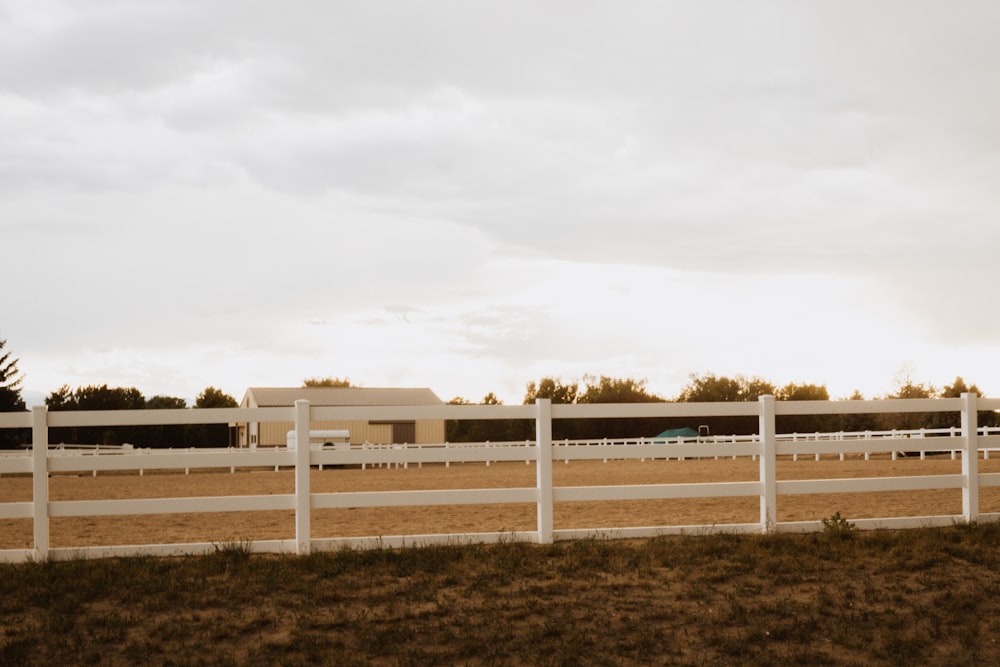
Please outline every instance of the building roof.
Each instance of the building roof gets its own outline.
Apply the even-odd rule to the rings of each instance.
[[[248,389],[241,405],[255,407],[283,407],[292,406],[296,400],[305,399],[315,406],[410,406],[441,405],[445,403],[429,388],[382,388],[350,387],[320,387],[274,388],[252,387]]]

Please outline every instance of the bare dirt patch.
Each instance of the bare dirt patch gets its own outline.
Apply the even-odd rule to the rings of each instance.
[[[292,511],[182,514],[51,519],[51,545],[58,547],[280,539],[294,538],[294,519]],[[239,471],[230,472],[154,473],[55,475],[50,478],[50,501],[77,500],[293,494],[294,478],[292,471]],[[530,504],[391,508],[366,508],[313,511],[312,524],[313,537],[337,537],[534,530],[536,508]],[[480,464],[411,466],[405,468],[334,469],[314,470],[310,478],[313,492],[534,487],[536,467],[519,462],[487,465]],[[555,527],[579,529],[609,527],[745,523],[759,520],[758,499],[750,498],[560,503],[555,508]],[[559,486],[756,481],[760,464],[748,458],[732,459],[628,461],[554,463],[554,482]],[[957,490],[779,496],[778,521],[817,520],[837,512],[850,519],[961,513],[961,493]],[[779,460],[778,479],[822,479],[953,474],[960,472],[961,462],[945,455],[926,458],[876,459]],[[0,521],[0,548],[29,548],[33,541],[31,520]],[[31,500],[30,477],[0,477],[0,503]],[[1000,489],[982,489],[980,512],[1000,512]],[[980,472],[1000,472],[1000,460],[980,461]]]

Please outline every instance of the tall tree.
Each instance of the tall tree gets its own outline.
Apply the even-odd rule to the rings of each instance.
[[[836,430],[839,421],[836,415],[779,415],[776,419],[776,426],[779,433],[803,433],[830,432]],[[775,396],[777,400],[786,401],[804,401],[808,400],[823,401],[829,401],[829,392],[824,385],[790,383],[776,391]]]
[[[44,401],[51,411],[68,410],[117,410],[144,409],[146,405],[145,398],[137,388],[110,387],[105,384],[85,386],[72,390],[66,385],[51,393]],[[122,444],[127,442],[141,445],[136,436],[142,432],[134,427],[118,426],[120,427],[88,427],[64,429],[52,429],[52,440],[72,443],[99,444]]]
[[[879,426],[878,420],[876,415],[871,413],[840,414],[840,426],[839,430],[846,432],[860,432],[872,430],[878,430]],[[859,390],[855,390],[849,398],[852,401],[861,401],[866,400],[864,396]]]
[[[144,408],[149,409],[187,409],[187,404],[186,399],[177,397],[173,397],[160,395],[156,395],[146,400]]]
[[[503,405],[503,401],[496,396],[494,392],[489,392],[483,399],[481,402],[482,405]]]
[[[527,384],[523,405],[533,404],[538,399],[549,399],[555,404],[576,404],[580,385],[576,382],[563,383],[561,379],[543,377],[537,384],[533,381]]]
[[[175,424],[162,424],[137,427],[134,431],[134,436],[138,444],[144,447],[156,448],[181,447],[185,445],[185,436],[187,429],[185,425]],[[156,395],[146,400],[145,409],[187,409],[187,403],[183,398],[160,395]]]
[[[106,384],[100,386],[92,385],[78,388],[74,393],[77,410],[117,410],[140,409],[146,408],[146,401],[141,391],[134,387],[110,387]]]
[[[756,376],[747,377],[743,376],[737,376],[740,383],[743,389],[743,396],[742,400],[751,401],[757,401],[761,396],[770,395],[776,395],[777,390],[774,384],[767,380]]]
[[[63,410],[71,410],[75,409],[75,401],[72,390],[68,385],[64,384],[58,389],[52,392],[46,397],[45,402],[49,409],[54,411]]]
[[[911,369],[905,367],[898,372],[894,382],[895,386],[894,392],[884,397],[888,399],[922,399],[933,398],[937,395],[937,391],[932,385],[916,382],[913,377]],[[935,427],[935,415],[931,413],[884,413],[879,415],[879,426],[885,430],[912,430]]]
[[[734,402],[746,400],[744,389],[739,380],[724,376],[720,377],[710,374],[703,375],[691,374],[689,378],[689,382],[683,387],[677,399],[680,402]]]
[[[445,427],[445,438],[447,442],[473,442],[471,435],[471,422],[474,420],[446,420]],[[470,401],[460,396],[456,396],[447,402],[448,405],[472,405]]]
[[[480,441],[501,442],[521,439],[521,435],[524,429],[521,422],[510,420],[478,420],[470,424],[473,430],[471,441]],[[504,403],[492,392],[488,392],[479,404],[498,406]]]
[[[233,427],[223,423],[218,424],[198,424],[190,426],[186,435],[188,442],[196,446],[222,447],[236,445],[236,435]],[[195,398],[195,408],[201,409],[222,408],[236,408],[239,404],[235,398],[210,385]]]
[[[195,408],[237,408],[239,404],[234,397],[214,387],[209,386],[196,397],[195,404]]]
[[[533,381],[527,384],[523,404],[527,405],[535,403],[537,399],[549,399],[554,404],[574,404],[578,402],[579,388],[578,382],[564,383],[560,378],[544,377],[537,382]],[[554,439],[575,439],[579,437],[579,429],[581,420],[554,420],[552,427]],[[534,421],[525,424],[523,432],[519,434],[526,438],[533,438],[534,426]]]
[[[830,397],[827,388],[823,385],[790,383],[776,391],[775,396],[777,400],[795,401],[814,400],[828,401]]]
[[[523,404],[530,404],[539,398],[548,398],[555,404],[577,404],[663,402],[662,398],[647,391],[645,380],[604,376],[584,375],[582,388],[579,382],[564,383],[561,379],[546,377],[528,384]],[[654,436],[661,431],[664,420],[652,418],[637,419],[561,419],[553,422],[553,438],[558,439],[587,439]]]
[[[7,343],[6,339],[0,338],[0,412],[21,411],[25,409],[25,404],[21,396],[20,386],[23,378],[17,366],[19,359],[13,358],[10,352],[2,352]]]
[[[18,359],[12,358],[10,352],[3,353],[3,349],[6,345],[6,339],[0,339],[0,412],[15,412],[27,409],[21,394],[20,387],[23,377],[17,367]],[[30,442],[30,430],[16,429],[5,429],[0,431],[0,449],[14,448],[26,443]]]
[[[632,378],[615,378],[607,376],[596,376],[584,375],[584,387],[577,397],[577,402],[581,404],[616,403],[644,403],[663,402],[664,399],[649,392],[646,387],[646,381]],[[605,419],[585,419],[576,425],[577,437],[586,439],[611,438],[626,438],[654,436],[663,431],[667,422],[661,418],[621,418]]]
[[[736,402],[755,401],[761,396],[776,393],[774,385],[768,381],[755,376],[751,377],[740,375],[733,378],[711,374],[703,375],[691,374],[689,383],[683,387],[677,400],[681,402]],[[701,425],[708,426],[711,433],[719,435],[738,434],[742,435],[756,433],[760,427],[756,417],[726,416],[704,418]]]
[[[646,387],[646,381],[629,378],[614,378],[606,376],[595,377],[587,375],[584,379],[584,390],[577,397],[577,403],[630,403],[663,402],[662,398],[650,393]]]
[[[942,398],[959,398],[965,393],[973,393],[981,397],[987,395],[975,384],[967,385],[962,377],[957,376],[951,385],[945,385],[938,395]],[[961,416],[956,413],[938,413],[932,416],[933,426],[939,428],[959,427],[961,423]],[[997,425],[997,413],[990,411],[978,411],[977,416],[977,423],[979,427]]]
[[[525,434],[528,430],[523,421],[505,420],[447,420],[446,425],[446,439],[450,442],[501,442],[525,439]],[[504,405],[493,392],[489,392],[478,405]],[[449,401],[448,405],[472,405],[471,402],[461,397],[456,397]]]

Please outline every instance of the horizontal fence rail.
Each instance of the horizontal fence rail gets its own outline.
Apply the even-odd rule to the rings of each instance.
[[[526,406],[315,407],[303,400],[288,408],[247,408],[82,412],[50,412],[42,405],[29,412],[0,414],[0,429],[31,429],[31,450],[0,453],[0,476],[31,475],[32,500],[0,504],[0,520],[31,519],[33,524],[33,548],[0,550],[0,561],[110,556],[138,553],[158,554],[203,553],[216,548],[214,543],[51,548],[49,536],[50,518],[283,510],[294,512],[295,539],[253,541],[254,552],[300,553],[346,546],[421,544],[458,541],[532,540],[541,543],[585,537],[640,537],[697,531],[763,532],[820,530],[821,521],[777,522],[777,497],[787,495],[952,489],[962,493],[962,514],[856,520],[858,528],[898,528],[1000,519],[1000,514],[979,513],[979,489],[1000,486],[1000,474],[979,474],[978,459],[1000,449],[1000,429],[978,427],[977,413],[1000,408],[1000,401],[965,393],[961,398],[864,401],[820,401],[778,402],[769,396],[748,403],[686,403],[554,405],[544,398]],[[50,444],[49,429],[63,427],[292,422],[296,442],[308,442],[311,422],[349,420],[403,421],[427,419],[456,420],[532,420],[536,427],[534,440],[494,443],[376,444],[324,447],[149,450],[131,446],[89,448]],[[49,501],[49,475],[55,473],[127,471],[213,469],[282,469],[294,470],[295,492],[283,494],[142,499]],[[522,532],[315,538],[310,535],[312,510],[349,508],[505,504],[535,504],[537,512],[536,530]],[[535,465],[535,485],[519,488],[449,489],[314,493],[310,487],[310,468],[345,466],[366,467],[515,462]],[[552,521],[554,503],[707,498],[756,497],[761,505],[758,522],[693,526],[614,526],[590,529],[557,529]],[[760,468],[756,481],[554,487],[554,462],[701,458],[752,457]],[[840,479],[778,480],[776,472],[777,457],[882,454],[948,452],[962,459],[960,474]],[[552,440],[553,420],[756,416],[759,430],[753,435],[583,440]],[[960,414],[960,428],[844,433],[776,434],[777,416],[883,413],[943,413]]]

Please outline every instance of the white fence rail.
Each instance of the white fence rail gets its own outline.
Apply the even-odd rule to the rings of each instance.
[[[82,412],[50,412],[38,406],[29,413],[0,413],[0,428],[31,428],[33,448],[28,452],[8,452],[0,456],[0,475],[32,475],[32,501],[0,503],[0,520],[32,519],[34,548],[0,550],[0,560],[54,559],[147,553],[160,555],[207,552],[216,547],[211,543],[52,548],[49,536],[49,518],[275,510],[294,510],[294,540],[260,540],[250,545],[254,551],[305,554],[313,550],[372,544],[393,545],[461,541],[533,540],[541,543],[586,537],[636,537],[709,530],[738,532],[805,531],[821,529],[821,521],[777,522],[776,509],[778,495],[941,489],[962,490],[962,514],[856,520],[858,528],[901,528],[1000,519],[1000,515],[979,512],[979,489],[1000,486],[1000,474],[979,474],[979,452],[1000,448],[1000,430],[978,428],[977,411],[1000,409],[1000,399],[983,399],[968,393],[960,398],[869,401],[824,401],[778,402],[768,395],[753,403],[692,403],[553,405],[547,399],[528,406],[314,407],[300,400],[291,408],[255,408]],[[481,445],[387,446],[325,448],[148,450],[121,448],[108,456],[49,447],[50,427],[235,423],[253,421],[294,421],[297,441],[308,442],[311,421],[462,419],[515,419],[535,421],[535,441]],[[49,501],[49,473],[239,468],[288,467],[295,471],[293,494],[150,499]],[[530,503],[537,506],[536,529],[530,532],[311,538],[311,510],[331,508],[501,504]],[[399,466],[503,461],[535,463],[536,485],[522,488],[317,493],[310,490],[311,466]],[[688,526],[615,526],[582,530],[553,527],[553,503],[716,497],[758,497],[760,505],[759,521],[743,524]],[[759,462],[759,480],[743,482],[557,487],[553,484],[553,461],[706,457],[750,456]],[[760,431],[754,436],[694,438],[668,444],[659,439],[599,441],[552,441],[552,422],[561,419],[737,416],[757,416]],[[960,474],[846,479],[777,480],[776,457],[899,452],[950,451],[962,455]],[[780,436],[775,433],[776,415],[903,413],[960,413],[961,428],[934,431]]]

